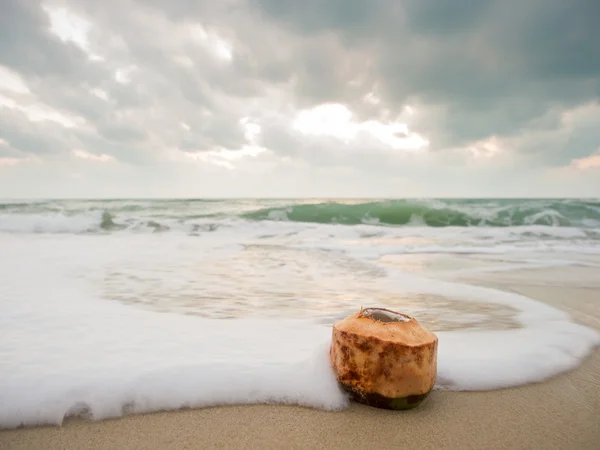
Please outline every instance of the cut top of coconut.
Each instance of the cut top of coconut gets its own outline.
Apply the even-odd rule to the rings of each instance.
[[[407,322],[411,320],[411,317],[404,314],[395,312],[387,309],[381,308],[366,308],[361,310],[359,317],[369,317],[380,322],[386,323],[393,322]]]
[[[355,334],[361,336],[366,336],[394,343],[402,343],[408,346],[416,346],[429,345],[438,340],[437,336],[433,333],[424,327],[414,318],[404,314],[382,308],[366,308],[341,320],[334,324],[334,329],[340,332]]]

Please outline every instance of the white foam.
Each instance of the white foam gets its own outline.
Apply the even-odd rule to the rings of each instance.
[[[438,376],[437,387],[442,389],[478,391],[512,387],[524,384],[543,381],[578,366],[591,350],[600,343],[600,334],[589,328],[566,321],[557,320],[544,322],[516,330],[479,332],[475,331],[439,332]]]
[[[565,216],[554,210],[543,210],[524,219],[524,222],[529,225],[538,223],[543,220],[544,222],[548,223],[553,226],[559,226],[561,223],[561,218],[564,222],[568,220]]]
[[[284,210],[273,210],[268,213],[268,219],[274,221],[286,221],[288,220],[288,216],[287,214],[292,211],[289,210],[292,208],[287,208]]]
[[[315,348],[314,354],[290,361],[284,356],[274,360],[249,359],[255,352],[247,342],[234,352],[240,358],[235,360],[222,360],[214,353],[223,349],[222,357],[232,357],[232,343],[223,348],[217,343],[213,350],[200,349],[195,355],[186,347],[189,358],[175,363],[163,347],[154,348],[155,356],[161,356],[164,361],[145,364],[137,368],[127,366],[124,361],[96,354],[97,348],[88,348],[88,355],[101,358],[102,367],[95,370],[74,370],[42,375],[38,378],[2,380],[0,387],[0,427],[12,428],[24,425],[61,424],[65,418],[84,413],[96,420],[118,417],[125,414],[151,412],[163,410],[234,404],[272,403],[300,405],[328,410],[339,410],[348,404],[348,398],[339,388],[328,364],[327,348],[311,340]],[[281,328],[258,325],[246,331],[253,334],[260,328],[266,333],[281,333]],[[80,354],[79,362],[84,368],[88,361]],[[118,349],[122,356],[127,355],[127,349]],[[174,350],[180,358],[183,350],[178,348]]]
[[[218,320],[167,312],[161,313],[101,298],[102,277],[129,266],[132,280],[144,270],[153,269],[156,277],[148,289],[157,290],[175,277],[181,277],[173,293],[184,291],[188,282],[202,289],[193,297],[198,300],[215,283],[226,300],[236,282],[224,284],[234,273],[201,271],[198,264],[216,256],[227,262],[247,243],[266,231],[249,227],[245,233],[231,228],[196,237],[171,235],[49,236],[0,236],[0,330],[0,427],[60,423],[68,416],[87,412],[96,419],[157,410],[230,404],[279,402],[336,410],[348,405],[347,397],[338,387],[327,356],[331,326],[288,317],[282,309],[281,319],[244,319]],[[571,322],[568,314],[517,294],[419,277],[389,269],[387,277],[369,280],[371,288],[436,294],[517,308],[522,330],[440,332],[438,389],[487,390],[543,380],[576,366],[600,341],[599,333]],[[337,276],[335,260],[325,262],[325,273],[309,259],[297,261],[308,266],[281,269],[309,275],[318,288]],[[275,286],[288,283],[286,272],[265,272],[260,264],[253,268],[248,260],[249,279],[263,276],[262,285]],[[347,278],[340,278],[339,284],[331,285],[331,293],[351,295],[353,286],[347,285]],[[178,262],[189,264],[190,272],[179,270]],[[289,298],[285,301],[302,303],[306,298]],[[136,286],[123,284],[125,295]],[[276,238],[280,245],[293,237]],[[278,297],[264,299],[276,305]],[[292,293],[298,286],[285,286]],[[320,302],[331,301],[326,295]]]
[[[50,213],[28,214],[0,214],[0,231],[14,233],[80,233],[99,228],[101,220],[101,212],[96,211],[84,214],[70,215],[56,212]]]

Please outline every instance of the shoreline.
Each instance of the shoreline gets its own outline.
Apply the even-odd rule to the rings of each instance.
[[[257,405],[225,406],[134,415],[102,421],[89,421],[82,419],[67,419],[62,427],[46,426],[0,431],[0,449],[61,448],[316,448],[397,448],[404,445],[414,448],[435,449],[445,448],[460,449],[523,449],[540,448],[581,449],[593,448],[600,439],[597,417],[600,410],[600,348],[596,347],[576,369],[537,383],[485,392],[457,392],[436,390],[415,410],[391,412],[353,403],[346,410],[331,412],[289,405]],[[497,278],[488,273],[479,276],[459,277],[455,281],[520,293],[566,311],[578,323],[600,330],[600,287],[575,287],[568,283],[561,287],[539,285],[551,278],[556,285],[555,272],[536,269],[537,273],[504,272]],[[539,282],[531,284],[533,274]]]

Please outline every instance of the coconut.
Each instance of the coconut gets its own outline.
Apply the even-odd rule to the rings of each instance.
[[[330,349],[330,361],[339,383],[351,396],[357,402],[380,408],[399,410],[415,408],[427,397],[435,385],[437,373],[437,352],[438,340],[437,336],[425,328],[413,317],[383,308],[366,308],[334,324]]]

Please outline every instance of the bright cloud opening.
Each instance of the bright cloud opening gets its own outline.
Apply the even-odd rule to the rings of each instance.
[[[218,59],[229,62],[233,59],[233,51],[232,46],[218,35],[216,33],[207,31],[204,26],[198,23],[190,26],[189,31],[192,38],[195,42],[204,46]]]
[[[103,90],[98,88],[95,88],[90,90],[90,92],[95,96],[105,101],[109,101],[109,97],[106,91]]]
[[[18,104],[15,100],[0,95],[0,111],[3,107],[11,109],[15,109],[25,114],[28,119],[32,122],[36,122],[51,121],[59,124],[66,128],[75,128],[84,124],[85,120],[79,117],[73,116],[56,110],[44,104],[38,103],[34,104],[22,105]]]
[[[0,64],[0,90],[4,91],[8,91],[20,94],[26,94],[30,93],[29,89],[24,81],[20,75],[16,72]]]
[[[251,143],[256,143],[256,139],[261,133],[262,129],[260,125],[254,122],[252,122],[250,118],[245,117],[240,120],[240,124],[244,127],[244,135],[247,140]]]
[[[89,161],[103,163],[113,161],[116,159],[113,156],[105,154],[96,155],[82,150],[75,150],[72,152],[75,157]]]
[[[425,147],[429,142],[415,133],[410,132],[407,125],[399,122],[383,123],[372,120],[361,122],[355,121],[353,113],[345,106],[340,104],[323,104],[314,108],[300,111],[296,116],[293,122],[293,128],[301,133],[306,135],[329,136],[334,137],[346,143],[366,135],[394,149],[416,150]]]
[[[372,92],[370,92],[364,96],[363,99],[366,102],[372,105],[377,105],[381,103],[381,99],[376,95]]]
[[[219,149],[203,152],[185,153],[186,157],[193,160],[207,162],[211,164],[225,168],[229,170],[233,170],[237,167],[235,163],[250,157],[253,158],[266,151],[266,149],[253,146],[245,146],[239,150]]]
[[[571,161],[570,167],[579,170],[587,170],[591,169],[600,168],[600,149],[598,149],[596,154],[589,156],[585,158],[575,159]]]
[[[502,150],[500,142],[496,138],[492,137],[492,138],[482,141],[476,142],[470,146],[466,149],[473,157],[478,158],[491,158],[499,154]]]
[[[95,60],[103,60],[104,58],[91,51],[89,44],[88,35],[91,28],[91,23],[79,16],[64,8],[55,8],[48,6],[44,6],[43,9],[48,14],[50,21],[50,31],[61,39],[65,43],[72,42],[87,54],[90,59]]]
[[[136,69],[134,67],[131,67],[127,68],[121,68],[116,70],[114,74],[114,77],[117,82],[121,84],[127,84],[131,83],[132,79],[131,76],[132,72]]]
[[[82,120],[73,116],[68,115],[41,104],[39,105],[33,105],[21,108],[32,122],[51,121],[55,122],[66,128],[76,128],[81,124]]]

